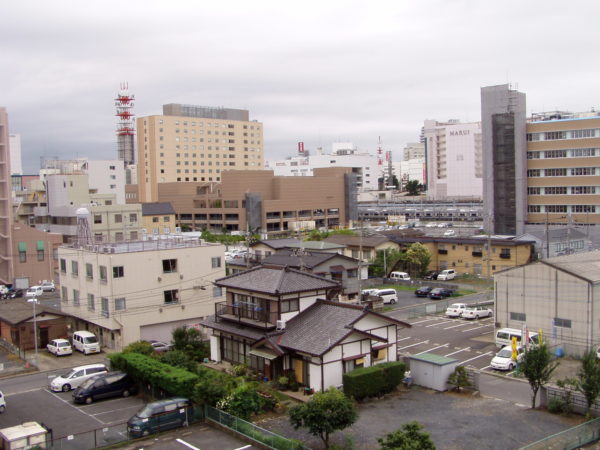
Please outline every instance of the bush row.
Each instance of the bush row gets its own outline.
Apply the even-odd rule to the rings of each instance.
[[[346,395],[357,400],[361,400],[367,397],[378,396],[392,391],[402,382],[405,373],[406,367],[403,362],[388,362],[368,367],[356,369],[343,375],[343,388]]]

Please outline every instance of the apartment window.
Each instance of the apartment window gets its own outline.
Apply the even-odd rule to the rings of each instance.
[[[93,265],[90,263],[86,263],[86,278],[91,280],[92,278],[93,280]]]
[[[113,308],[117,311],[125,310],[126,308],[126,299],[122,297],[123,298],[115,298],[114,302],[115,304],[115,308]]]
[[[44,261],[45,256],[44,241],[42,240],[38,240],[37,243],[37,261]]]
[[[113,267],[113,278],[120,278],[124,277],[124,266],[117,266]]]
[[[503,258],[510,258],[511,254],[510,248],[502,248],[500,252],[500,257]]]
[[[527,152],[527,159],[539,159],[540,157],[541,152],[537,151],[532,151],[534,152]]]
[[[163,270],[164,273],[172,273],[177,271],[177,259],[165,259],[167,260],[162,260]]]
[[[174,290],[170,290],[164,291],[164,302],[165,304],[169,304],[178,303],[178,290],[176,289]]]
[[[286,313],[290,312],[299,311],[299,300],[297,299],[291,299],[289,300],[282,300],[281,303],[281,313]]]
[[[93,311],[95,310],[95,301],[94,294],[88,294],[87,297],[87,302],[88,310]]]
[[[527,141],[539,141],[540,139],[540,134],[542,133],[528,133],[527,136]]]
[[[545,212],[552,213],[566,213],[567,211],[567,206],[565,205],[546,205],[545,210]]]
[[[212,293],[213,297],[221,297],[222,295],[222,288],[218,286],[213,286],[213,288]]]
[[[559,187],[545,187],[544,190],[544,194],[547,195],[562,195],[567,194],[567,187],[561,186],[557,186]]]
[[[78,262],[76,261],[72,261],[71,264],[72,271],[72,275],[78,276]]]
[[[115,213],[114,218],[115,223],[122,223],[122,214],[116,214]]]
[[[94,217],[94,224],[101,224],[102,222],[102,216],[99,214],[95,214]]]
[[[541,170],[539,169],[529,169],[527,172],[527,176],[530,177],[540,177],[541,175]]]
[[[528,190],[528,195],[540,195],[541,193],[541,188],[539,187],[529,187]]]
[[[526,320],[526,315],[525,313],[511,312],[510,313],[510,319],[513,320],[525,322]]]
[[[564,131],[555,131],[551,132],[546,132],[545,135],[545,140],[555,140],[566,139],[566,132]]]
[[[571,156],[574,157],[592,157],[596,155],[596,149],[594,148],[583,148],[581,149],[572,149],[571,152]]]
[[[27,251],[26,244],[25,242],[19,242],[18,246],[19,254],[19,262],[24,263],[27,261],[26,252]]]
[[[61,273],[66,273],[66,260],[61,258],[60,261],[60,269]]]
[[[567,156],[567,150],[553,150],[549,151],[545,151],[544,153],[544,157],[547,158],[566,158]]]
[[[544,176],[548,177],[551,176],[567,176],[567,169],[565,168],[553,168],[549,169],[544,169]]]
[[[358,274],[358,270],[356,269],[351,269],[347,270],[347,277],[350,278],[357,278]]]
[[[109,317],[109,302],[108,298],[104,297],[102,297],[101,300],[101,315],[107,318]]]
[[[582,167],[580,168],[572,168],[571,171],[571,175],[595,175],[595,168],[593,167]]]
[[[213,257],[212,256],[211,261],[212,268],[217,268],[221,267],[221,258],[219,257]]]
[[[137,240],[138,238],[138,232],[136,231],[131,231],[130,234],[130,240]]]
[[[157,217],[153,217],[152,220],[153,223],[155,223],[159,222],[159,218]]]
[[[541,206],[539,205],[528,205],[528,212],[531,213],[540,213],[541,211]]]
[[[371,251],[369,250],[365,250],[367,251],[363,251],[363,258],[366,259],[371,259]]]
[[[571,320],[567,319],[559,318],[554,318],[554,326],[558,327],[567,328],[571,328]]]
[[[572,187],[571,188],[571,194],[595,194],[596,192],[596,187],[594,186],[574,186]]]
[[[129,219],[130,217],[130,223],[137,222],[137,214],[135,213],[131,213]]]
[[[79,291],[75,289],[73,289],[73,305],[78,306],[80,305],[80,300]]]
[[[595,206],[593,205],[573,205],[572,208],[572,212],[577,213],[595,213]]]
[[[99,275],[100,281],[106,282],[107,280],[107,267],[105,266],[99,266]]]
[[[571,138],[573,139],[586,138],[591,138],[595,136],[595,130],[593,129],[586,129],[582,130],[575,130],[571,131]]]

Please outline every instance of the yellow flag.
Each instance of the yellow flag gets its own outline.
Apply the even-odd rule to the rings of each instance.
[[[511,356],[512,360],[517,361],[517,340],[515,336],[513,336],[511,342],[512,354]]]

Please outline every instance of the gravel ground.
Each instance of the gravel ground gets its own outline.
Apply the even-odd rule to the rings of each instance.
[[[517,406],[507,401],[489,398],[475,397],[470,394],[440,393],[416,387],[389,395],[382,399],[361,403],[359,407],[359,419],[351,428],[335,433],[330,441],[344,448],[369,449],[378,449],[377,438],[400,428],[402,424],[414,420],[420,422],[431,435],[437,449],[516,449],[583,422],[581,417],[568,418],[548,413],[544,410],[534,410]],[[258,425],[285,436],[301,440],[314,449],[324,448],[321,440],[301,430],[293,430],[286,416],[261,421]],[[354,447],[347,446],[347,442],[353,442]]]

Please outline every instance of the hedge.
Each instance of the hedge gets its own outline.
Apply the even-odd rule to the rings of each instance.
[[[357,400],[361,400],[367,397],[378,396],[391,391],[403,381],[406,365],[401,362],[388,362],[364,368],[359,368],[343,375],[343,388],[346,395]]]

